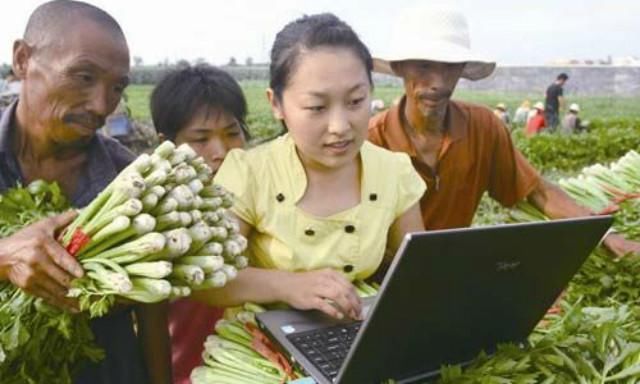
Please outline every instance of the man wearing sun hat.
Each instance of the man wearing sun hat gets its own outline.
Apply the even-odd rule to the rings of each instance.
[[[500,103],[497,103],[493,112],[496,117],[503,122],[506,127],[509,127],[510,123],[510,118],[508,113],[507,110],[506,104],[502,102],[498,102]]]
[[[429,187],[420,202],[425,229],[438,229],[470,226],[484,191],[504,206],[511,206],[525,198],[551,218],[586,216],[592,214],[589,210],[578,205],[558,187],[544,180],[513,145],[509,133],[489,108],[450,99],[460,77],[474,81],[491,76],[496,64],[471,50],[466,18],[459,11],[418,4],[401,12],[391,31],[391,42],[386,49],[374,54],[374,71],[402,77],[404,83],[405,93],[398,105],[373,117],[369,125],[369,141],[388,149],[408,153],[416,169]],[[640,244],[627,241],[614,233],[605,239],[605,245],[617,255],[640,251]]]
[[[543,102],[537,102],[534,106],[532,113],[526,124],[525,133],[526,136],[529,137],[533,136],[543,131],[546,126],[545,117],[545,108]]]

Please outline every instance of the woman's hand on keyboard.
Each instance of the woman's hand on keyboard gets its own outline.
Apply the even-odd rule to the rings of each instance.
[[[319,310],[338,319],[342,319],[346,316],[356,320],[361,320],[362,304],[353,285],[340,273],[330,268],[316,271],[288,273],[282,285],[284,301],[295,308],[304,310],[313,309]]]

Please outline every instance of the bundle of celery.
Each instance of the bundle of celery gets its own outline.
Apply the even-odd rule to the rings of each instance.
[[[173,297],[184,297],[190,295],[192,289],[198,289],[222,287],[237,275],[237,268],[245,268],[248,259],[242,255],[247,245],[246,239],[240,235],[238,223],[228,217],[226,210],[232,203],[232,197],[222,188],[212,183],[212,171],[200,157],[186,144],[176,148],[173,143],[166,141],[150,155],[143,154],[119,174],[79,215],[66,229],[61,240],[66,249],[79,260],[86,273],[85,277],[75,280],[69,296],[79,298],[81,310],[89,310],[92,317],[105,314],[118,296],[144,303],[158,302]]]
[[[355,280],[353,284],[359,297],[362,298],[372,297],[378,294],[380,287],[379,283],[373,282],[369,283],[361,280]]]
[[[595,211],[607,210],[613,213],[614,221],[613,228],[629,240],[640,240],[640,201],[637,194],[640,190],[640,155],[632,150],[608,168],[598,164],[585,168],[580,175],[574,178],[561,180],[560,184],[568,194],[581,204]],[[636,278],[640,273],[640,257],[623,257],[614,261],[602,247],[598,247],[587,260],[572,281],[564,298],[570,303],[580,299],[585,306],[603,306],[618,303],[637,305],[640,301],[640,284]],[[527,202],[521,202],[510,213],[511,220],[518,222],[549,220],[545,215]]]
[[[247,302],[244,306],[225,310],[224,318],[218,321],[215,326],[216,335],[210,335],[205,342],[203,356],[204,365],[194,369],[191,375],[191,379],[194,384],[270,384],[279,384],[303,376],[295,368],[292,363],[276,350],[258,329],[255,318],[255,314],[264,311],[263,307]],[[375,295],[379,288],[376,284],[370,285],[362,281],[355,281],[354,285],[359,296],[366,297]]]
[[[578,176],[559,180],[558,184],[577,202],[597,213],[609,213],[614,214],[614,228],[617,232],[624,233],[627,238],[632,239],[640,238],[640,154],[632,150],[608,167],[601,164],[597,164],[584,168]],[[526,202],[521,202],[510,213],[511,220],[518,222],[548,220],[548,218],[534,207]]]
[[[103,352],[95,346],[87,315],[72,315],[49,306],[41,300],[31,296],[7,282],[0,283],[0,381],[5,384],[38,383],[59,383],[70,384],[73,376],[83,361],[97,361],[103,356]],[[36,221],[68,209],[69,205],[56,184],[50,184],[40,181],[35,181],[24,188],[19,187],[8,190],[0,198],[0,237],[5,237]]]
[[[596,212],[607,211],[613,212],[618,208],[617,204],[640,197],[640,154],[632,150],[608,167],[601,164],[597,164],[584,168],[578,177],[559,180],[560,186],[579,203],[590,208]]]
[[[254,334],[257,330],[255,314],[265,310],[261,307],[254,304],[247,303],[243,307],[226,309],[224,317],[216,323],[215,328],[216,334],[208,337],[204,345],[203,359],[204,365],[196,368],[192,371],[191,380],[194,384],[224,383],[235,384],[279,384],[291,379],[298,377],[288,362],[280,360],[269,360],[255,349]]]

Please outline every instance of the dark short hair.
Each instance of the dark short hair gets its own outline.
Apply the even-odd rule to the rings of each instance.
[[[557,80],[565,80],[565,81],[569,79],[569,76],[565,73],[561,73],[557,76]]]
[[[230,113],[239,123],[246,139],[250,137],[245,121],[247,113],[247,104],[242,90],[236,80],[223,70],[206,64],[202,64],[195,66],[187,66],[169,72],[154,89],[151,96],[150,106],[153,123],[157,132],[161,133],[171,140],[175,140],[178,132],[185,127],[195,115],[204,109],[208,111],[218,110]]]
[[[367,72],[369,83],[373,85],[371,73],[373,67],[371,54],[366,46],[359,38],[350,26],[331,13],[324,13],[308,16],[306,15],[286,25],[276,36],[271,52],[270,77],[270,86],[278,100],[282,99],[282,94],[295,67],[297,59],[303,50],[308,50],[322,46],[344,47],[352,50],[362,62]]]
[[[69,27],[77,23],[78,17],[90,20],[96,23],[114,35],[125,40],[123,31],[117,21],[105,11],[93,5],[84,2],[71,0],[53,0],[39,6],[32,12],[27,23],[23,36],[24,40],[29,44],[38,46],[42,44],[50,44],[61,39],[65,34],[78,33]]]

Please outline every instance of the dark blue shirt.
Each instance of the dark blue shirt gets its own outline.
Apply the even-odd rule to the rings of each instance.
[[[106,358],[99,363],[86,366],[74,380],[74,384],[139,384],[147,382],[140,345],[134,332],[131,310],[122,310],[92,321],[91,325],[97,344],[105,350]],[[121,170],[135,158],[131,152],[114,140],[97,134],[89,143],[87,149],[88,159],[85,167],[81,172],[76,190],[70,200],[75,207],[84,207],[114,179]],[[0,193],[18,183],[25,184],[19,164],[11,145],[15,128],[14,119],[17,102],[15,102],[5,110],[0,119]]]
[[[563,96],[563,87],[557,83],[553,83],[548,87],[546,91],[545,104],[545,112],[552,112],[557,114],[559,110],[559,97]]]

